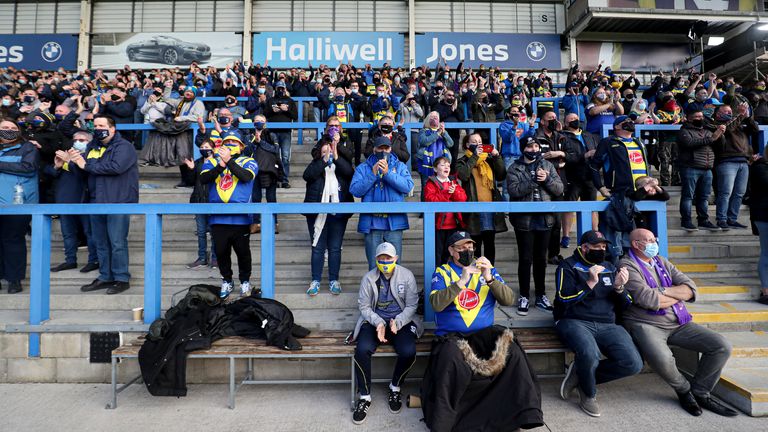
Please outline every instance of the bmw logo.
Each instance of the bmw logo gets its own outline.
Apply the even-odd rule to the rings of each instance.
[[[535,41],[528,44],[526,49],[526,53],[529,59],[535,62],[543,60],[546,56],[546,48],[544,44],[537,41]]]
[[[55,62],[61,58],[62,54],[62,48],[59,43],[51,41],[43,45],[41,52],[42,57],[45,61],[50,62]]]

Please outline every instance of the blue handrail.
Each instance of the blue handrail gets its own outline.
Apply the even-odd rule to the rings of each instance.
[[[401,213],[422,214],[424,240],[423,253],[425,305],[425,321],[434,321],[434,314],[428,298],[435,259],[435,214],[443,212],[497,212],[510,213],[577,212],[577,231],[580,235],[591,227],[592,212],[606,210],[609,201],[580,202],[481,202],[444,203],[405,202],[307,203],[195,204],[111,204],[103,205],[79,204],[36,204],[0,206],[0,215],[32,215],[30,278],[30,302],[29,325],[39,325],[50,318],[50,281],[51,215],[85,215],[128,214],[145,216],[144,319],[147,325],[161,316],[162,234],[162,219],[164,215],[221,214],[261,214],[261,289],[265,297],[274,298],[275,254],[274,214],[338,213]],[[664,256],[668,253],[666,206],[663,202],[647,201],[638,203],[639,210],[652,212],[651,225],[659,240],[660,251]],[[40,356],[40,333],[29,333],[29,357]]]
[[[270,129],[297,129],[298,133],[298,145],[303,145],[303,129],[315,129],[319,138],[326,125],[324,122],[270,122],[268,125]],[[491,131],[497,131],[501,123],[478,123],[456,122],[449,122],[445,124],[446,129],[487,129]],[[407,147],[410,154],[412,145],[411,138],[411,130],[419,130],[423,128],[423,123],[412,122],[402,124],[406,138]],[[117,124],[117,130],[156,130],[152,124]],[[350,122],[342,124],[345,129],[368,129],[372,127],[372,123],[362,122]],[[247,122],[241,122],[238,127],[241,129],[254,129],[253,123]],[[193,132],[193,142],[198,132],[199,128],[198,123],[191,123],[190,127]],[[490,144],[497,146],[497,133],[489,133]],[[194,158],[200,157],[197,147],[193,146]],[[206,130],[215,128],[213,123],[205,123]],[[458,142],[454,145],[460,145]]]

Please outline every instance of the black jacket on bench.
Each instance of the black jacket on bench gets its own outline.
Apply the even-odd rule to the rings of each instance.
[[[218,296],[219,288],[211,285],[194,285],[180,302],[166,312],[165,317],[154,321],[147,337],[139,352],[139,363],[144,383],[153,396],[185,396],[187,392],[186,385],[186,368],[187,352],[209,349],[214,341],[229,336],[241,336],[249,338],[266,339],[268,345],[287,350],[299,350],[303,347],[294,337],[306,337],[310,331],[294,324],[291,310],[275,300],[246,297],[225,306]]]

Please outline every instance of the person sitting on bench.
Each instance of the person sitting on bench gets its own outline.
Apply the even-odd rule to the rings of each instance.
[[[421,321],[416,314],[419,295],[415,278],[412,272],[397,264],[398,256],[394,245],[385,242],[378,245],[375,252],[376,268],[368,272],[361,281],[358,302],[360,314],[352,339],[357,341],[354,358],[357,388],[360,395],[353,414],[353,423],[362,424],[365,420],[371,404],[371,358],[380,344],[390,342],[398,355],[389,389],[388,403],[391,413],[399,413],[402,407],[401,385],[416,359],[416,340],[422,333]]]
[[[514,304],[515,294],[486,257],[474,258],[474,242],[467,232],[458,231],[448,238],[449,262],[437,268],[433,275],[429,300],[435,311],[436,339],[433,343],[428,367],[422,382],[421,401],[426,425],[433,431],[482,430],[506,430],[527,429],[543,425],[540,388],[527,357],[509,329],[494,325],[494,311],[496,303],[507,306]]]

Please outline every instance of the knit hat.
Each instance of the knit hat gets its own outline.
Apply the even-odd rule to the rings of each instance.
[[[241,135],[238,131],[232,130],[225,132],[223,136],[222,137],[222,141],[226,141],[231,140],[238,141],[241,146],[245,144],[244,143]]]
[[[184,91],[184,93],[191,92],[195,98],[198,94],[198,88],[194,86],[187,86]]]

